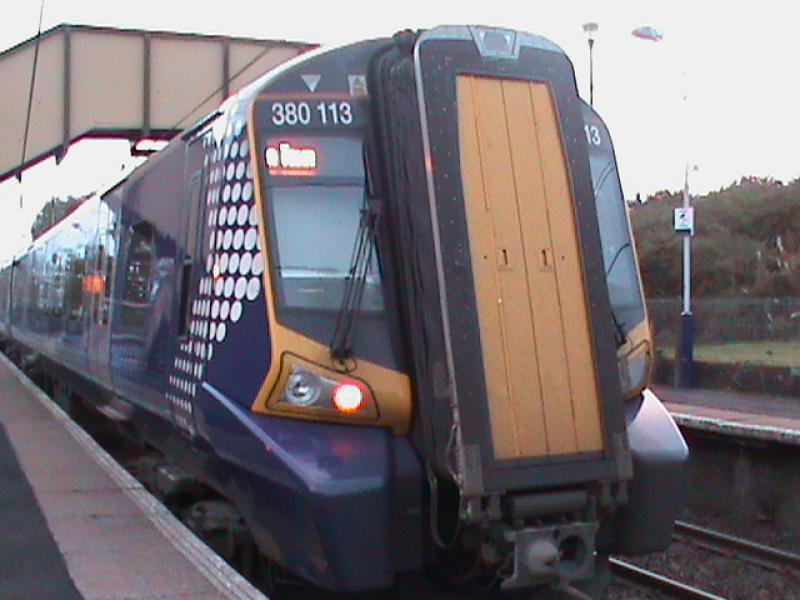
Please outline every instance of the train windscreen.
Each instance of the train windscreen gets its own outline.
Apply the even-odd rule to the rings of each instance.
[[[269,191],[273,248],[273,268],[279,309],[292,310],[338,311],[341,307],[357,248],[362,217],[367,209],[362,141],[354,137],[340,136],[295,136],[272,136],[267,139],[264,160],[273,183]],[[367,313],[381,312],[384,306],[377,257],[373,250],[367,270],[360,310]]]
[[[277,252],[274,258],[279,304],[288,308],[339,310],[350,272],[354,248],[358,235],[362,211],[366,207],[363,186],[345,185],[328,186],[314,185],[271,188],[274,231]],[[371,312],[381,311],[383,307],[379,270],[373,253],[366,280],[360,310]]]
[[[610,301],[620,328],[627,334],[645,319],[641,295],[634,250],[630,233],[626,204],[623,196],[616,162],[608,131],[603,123],[584,106],[585,131],[589,152],[589,161],[597,208],[597,215]]]

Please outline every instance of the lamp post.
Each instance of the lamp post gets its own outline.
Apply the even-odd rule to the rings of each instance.
[[[593,91],[594,87],[593,76],[593,57],[594,35],[600,26],[595,22],[588,22],[583,25],[583,31],[587,34],[589,50],[590,72],[590,105],[593,106]]]
[[[674,210],[674,231],[683,237],[682,244],[683,270],[683,304],[681,314],[680,340],[677,354],[676,383],[678,387],[691,387],[693,383],[694,362],[693,357],[694,327],[694,320],[691,308],[691,238],[694,233],[694,215],[689,192],[689,163],[687,159],[685,170],[682,207]],[[649,41],[658,42],[663,39],[663,35],[655,28],[651,26],[641,26],[632,31],[632,36]],[[684,111],[686,106],[687,95],[684,89],[683,97]]]

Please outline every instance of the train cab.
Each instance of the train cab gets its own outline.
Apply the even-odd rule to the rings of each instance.
[[[257,83],[250,112],[250,135],[268,259],[269,318],[272,341],[270,371],[252,409],[266,414],[324,422],[386,427],[409,440],[427,482],[433,553],[446,553],[445,538],[486,559],[479,570],[502,573],[503,588],[527,587],[551,578],[581,582],[596,577],[596,557],[609,550],[600,526],[629,503],[633,489],[638,503],[654,499],[632,483],[636,470],[651,467],[638,448],[631,448],[627,429],[649,379],[652,346],[629,223],[608,131],[597,114],[578,99],[571,63],[559,48],[545,39],[513,31],[474,27],[443,27],[422,33],[402,32],[390,42],[366,42],[304,58]],[[672,511],[649,512],[650,523],[628,536],[642,544],[646,527],[661,537],[651,545],[667,544]],[[686,453],[676,429],[664,433],[676,450],[666,463],[678,466]],[[679,475],[669,485],[679,497]],[[346,388],[348,400],[343,405],[337,397]],[[655,418],[670,423],[663,409]]]

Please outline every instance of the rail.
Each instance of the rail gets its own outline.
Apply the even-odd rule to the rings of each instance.
[[[794,575],[800,577],[800,555],[753,542],[739,537],[723,533],[682,521],[676,521],[674,538],[680,541],[689,541],[701,547],[725,555],[730,555],[765,568],[783,572],[794,571]]]
[[[620,579],[638,585],[661,592],[672,598],[684,600],[725,600],[725,598],[663,575],[615,558],[609,559],[611,572]]]

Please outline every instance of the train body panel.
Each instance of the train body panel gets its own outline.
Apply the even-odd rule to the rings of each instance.
[[[578,100],[571,63],[559,48],[542,38],[505,30],[447,27],[308,53],[262,77],[177,139],[118,185],[89,200],[0,272],[0,332],[72,382],[104,412],[139,429],[144,440],[235,505],[267,558],[319,586],[338,590],[387,589],[398,571],[450,561],[440,528],[444,522],[463,532],[467,550],[509,587],[543,586],[549,580],[590,581],[604,552],[619,549],[632,553],[665,546],[679,500],[685,445],[656,397],[646,391],[652,349],[631,236],[609,134],[593,110]],[[532,543],[542,541],[586,550],[542,578],[525,558]],[[676,503],[657,506],[655,491],[661,484]],[[644,535],[651,526],[660,533],[655,543]]]
[[[225,478],[235,469],[243,475],[229,491],[241,504],[253,531],[276,561],[323,587],[349,590],[388,587],[394,578],[395,550],[414,566],[419,566],[422,559],[419,548],[415,552],[409,544],[395,543],[392,512],[396,508],[413,514],[412,525],[419,527],[419,506],[403,499],[402,492],[409,498],[408,481],[418,486],[420,469],[404,438],[394,438],[386,429],[353,427],[278,419],[250,413],[212,389],[212,395],[203,395],[197,405],[199,426],[215,450],[217,460],[224,463]],[[395,473],[410,470],[416,476],[396,481]],[[401,506],[395,506],[394,497],[401,498]]]

